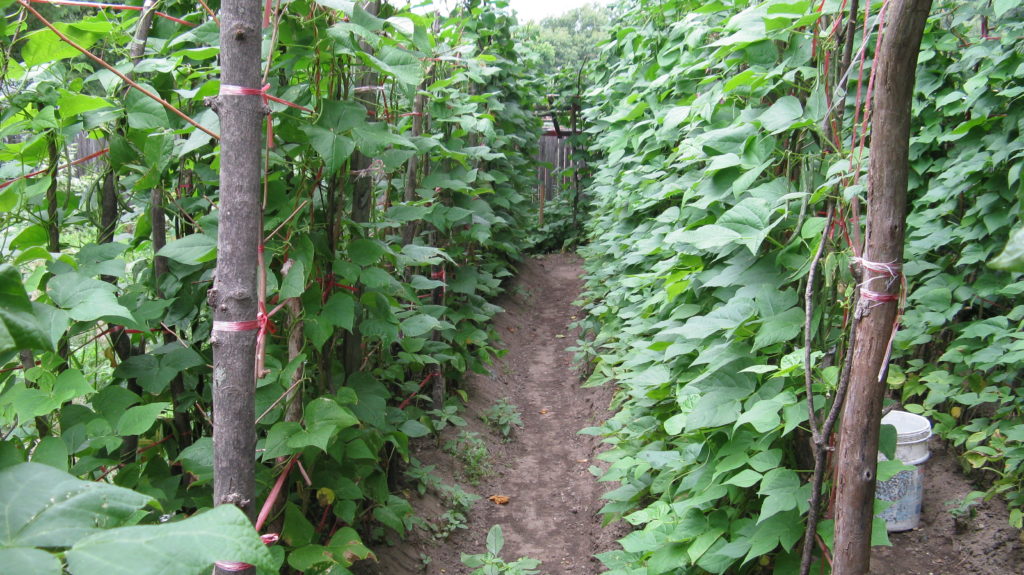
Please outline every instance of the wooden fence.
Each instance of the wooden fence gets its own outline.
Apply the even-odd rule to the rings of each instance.
[[[550,201],[557,194],[573,185],[573,176],[564,172],[571,167],[579,169],[583,166],[582,161],[575,159],[568,138],[569,134],[562,130],[562,136],[557,135],[553,132],[548,132],[542,135],[539,141],[538,168],[538,188],[543,191],[545,199]]]

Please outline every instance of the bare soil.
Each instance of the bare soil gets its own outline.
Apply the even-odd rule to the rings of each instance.
[[[497,302],[506,310],[495,319],[506,355],[496,361],[489,376],[471,376],[465,386],[470,399],[464,415],[467,427],[445,429],[440,442],[420,441],[413,446],[413,455],[425,465],[436,465],[434,472],[447,484],[456,483],[482,498],[469,510],[468,529],[457,530],[446,540],[439,540],[424,529],[416,529],[407,541],[375,551],[380,561],[371,572],[389,575],[458,575],[472,572],[461,563],[460,553],[484,553],[486,534],[495,523],[502,526],[506,544],[501,557],[509,561],[526,556],[541,560],[540,572],[552,575],[586,575],[602,571],[593,554],[611,549],[624,533],[614,526],[602,529],[598,513],[604,488],[589,470],[600,447],[600,439],[577,434],[580,429],[602,423],[608,416],[612,389],[582,389],[580,374],[574,370],[573,353],[565,349],[575,345],[578,334],[568,326],[577,320],[578,310],[572,304],[581,291],[581,263],[577,255],[553,254],[524,261],[508,294]],[[468,483],[460,462],[440,448],[462,430],[476,431],[487,441],[492,473],[475,485]],[[524,424],[508,440],[482,422],[479,415],[505,397],[519,409]],[[405,493],[420,516],[429,521],[438,522],[446,507],[433,489],[421,497],[410,487]],[[492,495],[508,496],[509,502],[499,506],[486,498]]]
[[[918,528],[907,532],[889,534],[893,546],[873,548],[871,570],[872,575],[1024,575],[1024,546],[1020,540],[1021,532],[1008,524],[1008,512],[1005,504],[998,499],[980,503],[959,525],[950,511],[953,502],[962,501],[974,488],[963,474],[955,457],[939,439],[933,438],[931,445],[931,458],[925,464],[925,481],[921,523]]]

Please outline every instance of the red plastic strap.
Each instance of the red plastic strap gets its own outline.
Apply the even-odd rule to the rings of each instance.
[[[271,88],[269,83],[258,89],[224,84],[220,86],[219,96],[246,96],[248,95],[261,97],[265,105],[268,105],[270,101],[280,103],[290,107],[304,111],[311,114],[312,110],[294,103],[271,95],[266,92]],[[268,114],[267,123],[267,148],[273,148],[273,119]]]

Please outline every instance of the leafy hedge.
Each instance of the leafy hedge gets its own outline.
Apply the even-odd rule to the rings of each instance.
[[[601,558],[612,574],[797,572],[809,496],[808,401],[804,383],[805,318],[809,321],[814,401],[819,414],[830,405],[847,352],[847,319],[855,282],[850,269],[860,230],[867,166],[864,109],[881,3],[859,8],[848,69],[842,69],[846,3],[770,0],[766,2],[665,0],[629,2],[616,18],[599,77],[588,94],[594,153],[602,156],[588,191],[596,207],[589,223],[587,321],[594,338],[580,349],[597,360],[589,385],[617,384],[616,416],[587,432],[604,436],[612,448],[602,457],[611,464],[601,479],[620,484],[607,495],[606,519],[623,518],[636,529]],[[907,250],[908,299],[889,378],[896,399],[934,419],[936,431],[963,448],[972,467],[995,470],[994,488],[1020,506],[1021,419],[1018,385],[1021,308],[1013,300],[1020,291],[1015,276],[985,267],[1003,245],[1019,213],[1020,177],[1021,11],[1013,3],[936,2],[919,61],[912,146],[911,214]],[[804,298],[810,260],[823,240],[825,255],[807,319]],[[832,540],[830,520],[819,526],[820,547]],[[876,520],[876,543],[886,539]]]
[[[377,16],[352,2],[297,0],[275,10],[263,36],[269,93],[307,110],[270,102],[274,147],[267,151],[263,215],[265,299],[276,328],[267,333],[265,370],[256,387],[258,503],[262,505],[283,473],[283,493],[266,521],[283,535],[271,563],[307,572],[348,573],[347,566],[370,553],[359,539],[405,532],[414,521],[409,504],[388,487],[397,461],[408,459],[408,439],[430,434],[429,385],[442,378],[456,382],[468,371],[483,371],[493,356],[492,303],[525,243],[538,124],[529,109],[534,94],[509,32],[514,21],[501,2],[470,2],[449,17],[417,14],[384,4]],[[194,125],[63,42],[21,3],[3,2],[0,44],[17,58],[5,60],[0,127],[0,257],[11,264],[0,267],[0,469],[27,459],[134,490],[156,501],[161,515],[188,515],[212,505],[211,376],[211,315],[205,301],[217,254],[219,149],[216,144],[217,114],[208,106],[219,91],[217,18],[186,2],[161,3],[160,10],[179,19],[155,18],[144,52],[137,60],[128,52],[141,21],[137,12],[46,7],[59,30],[176,108]],[[61,170],[84,142],[102,138],[107,161]],[[371,191],[367,206],[355,201],[360,185]],[[373,160],[358,171],[355,156]]]

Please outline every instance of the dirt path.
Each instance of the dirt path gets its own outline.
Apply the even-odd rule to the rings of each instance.
[[[510,293],[497,303],[507,310],[495,319],[507,354],[495,363],[490,376],[473,376],[467,383],[470,401],[464,416],[467,427],[445,429],[440,446],[465,431],[476,432],[487,442],[492,473],[473,485],[467,481],[467,467],[429,440],[417,443],[413,455],[446,484],[456,484],[481,497],[468,511],[468,529],[457,529],[446,540],[419,528],[409,541],[377,551],[380,560],[376,571],[390,575],[458,575],[472,572],[460,561],[460,553],[484,553],[486,532],[495,524],[502,526],[506,543],[501,557],[510,561],[525,555],[543,561],[539,571],[551,575],[589,575],[602,571],[593,554],[611,548],[620,533],[614,528],[601,529],[598,513],[604,489],[589,471],[600,445],[598,440],[576,433],[582,428],[599,424],[608,414],[611,389],[580,389],[580,375],[574,371],[572,352],[565,349],[575,345],[577,334],[567,327],[576,320],[577,309],[571,304],[581,292],[580,259],[573,255],[555,254],[524,261]],[[481,422],[479,415],[505,397],[520,410],[523,425],[504,443],[501,435]],[[412,485],[406,493],[420,516],[439,526],[447,506],[436,488],[419,497]],[[498,506],[485,498],[497,494],[509,497],[509,503]]]

